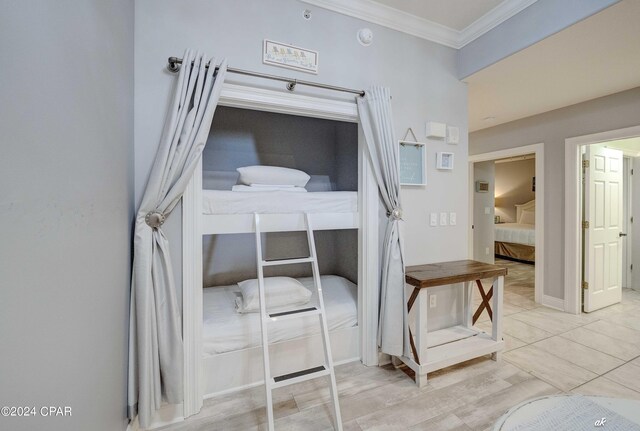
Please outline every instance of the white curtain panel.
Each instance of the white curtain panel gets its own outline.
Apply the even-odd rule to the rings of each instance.
[[[182,196],[205,146],[226,73],[227,64],[224,60],[216,73],[215,67],[205,68],[209,59],[199,52],[188,49],[183,57],[183,64],[177,82],[173,101],[165,121],[165,125],[155,160],[135,223],[134,256],[130,308],[128,406],[130,419],[137,414],[142,428],[148,428],[154,411],[159,409],[163,400],[172,404],[181,403],[183,399],[183,362],[182,317],[176,292],[168,241],[160,227]],[[215,65],[217,61],[213,57],[210,65]]]
[[[389,88],[374,87],[367,91],[365,96],[357,99],[359,116],[375,178],[387,212],[388,218],[381,259],[381,274],[379,316],[378,343],[382,352],[396,356],[404,355],[409,356],[409,342],[407,304],[405,292],[405,282],[403,248],[399,223],[403,217],[400,205],[400,186],[397,142],[395,137],[390,102],[391,98]]]

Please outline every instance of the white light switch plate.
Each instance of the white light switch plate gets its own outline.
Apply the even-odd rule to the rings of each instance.
[[[485,207],[485,213],[486,215],[490,215],[491,213],[491,208],[489,207]]]
[[[435,294],[431,294],[433,295],[429,295],[429,308],[435,308],[437,305],[437,295]]]
[[[446,212],[442,212],[441,214],[440,212],[440,224],[441,226],[445,226],[448,224],[447,221],[447,214]]]
[[[455,212],[450,212],[449,215],[449,223],[451,226],[455,226],[457,223],[457,216]]]
[[[459,128],[455,126],[448,126],[447,129],[447,143],[450,144],[458,144],[460,139],[459,136]]]
[[[430,216],[430,226],[437,226],[438,224],[438,222],[437,213],[431,213]]]

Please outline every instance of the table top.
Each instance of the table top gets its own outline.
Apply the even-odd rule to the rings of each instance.
[[[470,260],[462,260],[422,265],[408,266],[405,270],[405,278],[407,283],[418,288],[426,288],[494,277],[507,275],[507,268],[491,264]]]

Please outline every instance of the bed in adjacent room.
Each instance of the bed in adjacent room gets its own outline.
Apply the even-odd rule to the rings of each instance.
[[[534,264],[535,262],[535,199],[524,204],[516,205],[516,223],[499,223],[495,225],[495,256],[501,258]]]

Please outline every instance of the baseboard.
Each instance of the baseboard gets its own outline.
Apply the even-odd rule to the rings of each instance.
[[[542,305],[558,310],[563,311],[565,311],[565,300],[546,295],[543,295],[542,300]]]

